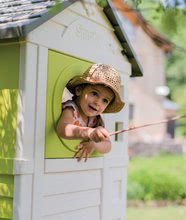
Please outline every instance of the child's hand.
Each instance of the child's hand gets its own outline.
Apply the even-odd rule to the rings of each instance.
[[[100,126],[95,128],[89,133],[89,139],[95,142],[99,142],[104,141],[109,138],[109,134],[106,129]]]
[[[77,151],[78,150],[75,154],[74,157],[75,159],[76,157],[78,162],[82,160],[84,158],[85,158],[84,161],[85,162],[86,162],[90,154],[94,152],[95,150],[94,145],[92,141],[88,141],[84,142],[80,143],[81,144],[76,147]]]

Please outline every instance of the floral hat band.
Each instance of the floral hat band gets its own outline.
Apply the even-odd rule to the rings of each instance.
[[[108,105],[104,112],[105,113],[111,113],[118,112],[124,107],[124,103],[121,98],[120,91],[121,83],[121,79],[119,74],[112,66],[104,64],[92,64],[82,75],[76,76],[69,81],[67,85],[68,90],[72,93],[74,94],[75,90],[75,87],[82,84],[99,84],[104,85],[110,88],[113,92],[115,96],[113,101]]]

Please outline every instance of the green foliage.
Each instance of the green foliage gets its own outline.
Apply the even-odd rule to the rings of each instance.
[[[165,70],[167,81],[167,85],[170,89],[170,93],[169,97],[172,101],[177,103],[179,106],[178,114],[186,115],[186,70],[185,66],[186,52],[186,29],[184,28],[186,21],[186,8],[178,8],[179,1],[168,1],[172,4],[167,4],[166,7],[161,4],[160,5],[161,1],[146,0],[142,0],[140,4],[138,4],[137,10],[139,10],[148,21],[153,26],[163,35],[168,39],[175,44],[175,48],[173,52],[167,56],[167,60]],[[180,135],[182,136],[186,135],[186,120],[183,119],[178,121],[176,132],[176,135]]]
[[[167,8],[161,16],[161,20],[160,18],[161,24],[161,29],[164,30],[164,31],[167,35],[172,34],[170,35],[177,33],[177,11],[176,9],[168,8],[168,10]]]
[[[103,8],[107,6],[107,0],[96,0],[96,2],[99,6]]]
[[[152,195],[153,199],[162,200],[160,199],[167,200],[177,200],[184,199],[181,197],[185,197],[182,195],[186,194],[184,192],[184,187],[182,187],[182,183],[180,179],[174,178],[177,177],[173,174],[160,172],[156,174],[152,180]]]
[[[131,1],[136,8],[142,3],[142,0],[133,0]]]
[[[55,2],[55,6],[50,9],[49,13],[52,14],[56,14],[61,11],[61,9],[63,2],[59,1],[61,0],[56,0]]]
[[[140,6],[143,5],[148,2],[152,4],[157,4],[162,6],[167,9],[168,8],[183,8],[186,6],[183,4],[186,4],[186,0],[161,0],[157,1],[159,0],[123,0],[128,3],[128,2],[131,3],[136,6]]]
[[[146,201],[151,200],[173,200],[171,201],[186,199],[186,188],[185,184],[186,180],[186,161],[180,156],[158,156],[153,158],[137,158],[130,161],[129,165],[128,186],[128,190],[127,194],[129,200],[142,200]]]
[[[185,44],[186,38],[186,30],[183,28],[186,21],[186,16],[184,11],[180,11],[176,16],[177,22],[177,33],[175,33],[172,37],[172,41],[177,45],[178,45],[172,55],[168,58],[166,66],[166,72],[168,88],[169,87],[171,92],[170,97],[174,102],[178,103],[180,107],[178,113],[182,115],[186,115],[186,101],[185,103],[186,97],[186,70],[185,66],[186,52],[186,48]],[[177,126],[177,134],[182,135],[180,136],[186,135],[186,119],[181,119],[183,120],[180,120]]]
[[[129,200],[142,200],[144,197],[144,187],[137,182],[133,181],[129,181],[127,189],[127,196]]]

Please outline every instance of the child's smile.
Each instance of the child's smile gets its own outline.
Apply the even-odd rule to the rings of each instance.
[[[97,109],[90,105],[88,105],[90,109],[94,110],[92,111],[97,111]]]
[[[75,104],[79,105],[81,117],[85,119],[89,117],[98,115],[102,113],[114,98],[114,95],[111,89],[102,85],[88,85],[84,87],[86,88],[82,88],[76,91],[76,95],[78,96],[77,103]]]

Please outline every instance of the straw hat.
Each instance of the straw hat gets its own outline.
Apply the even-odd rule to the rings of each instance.
[[[82,84],[99,84],[104,85],[108,87],[112,90],[115,95],[114,99],[107,107],[104,112],[105,113],[111,113],[118,112],[124,107],[124,103],[121,98],[120,93],[120,89],[121,79],[119,74],[114,68],[109,65],[103,64],[93,64],[82,74],[84,75],[76,76],[73,78],[68,82],[67,87],[70,92],[74,94],[75,90],[75,87]]]

